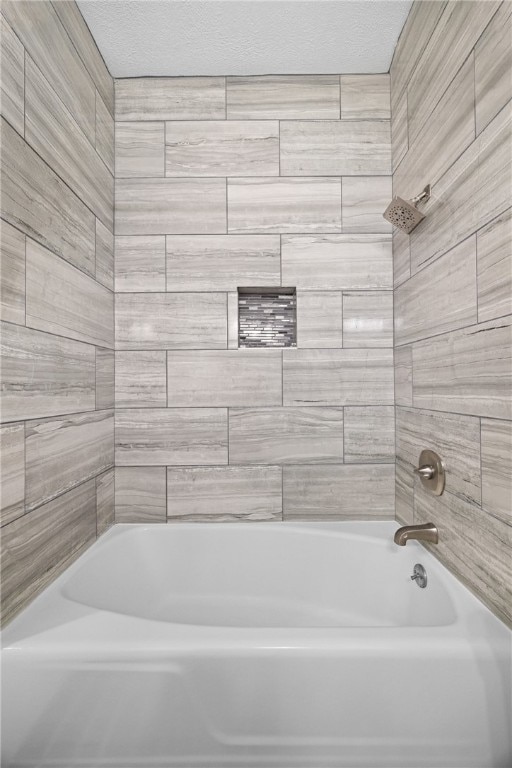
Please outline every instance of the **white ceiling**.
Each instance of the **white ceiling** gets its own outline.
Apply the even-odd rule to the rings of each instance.
[[[411,5],[411,0],[78,0],[78,4],[113,77],[278,74],[321,73],[382,73],[388,71],[395,46]]]

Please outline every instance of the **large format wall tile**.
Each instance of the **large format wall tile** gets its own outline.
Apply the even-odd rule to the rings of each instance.
[[[143,179],[116,179],[116,235],[141,235],[207,233],[226,233],[226,183],[224,179],[193,179],[145,178]]]
[[[96,478],[96,501],[97,523],[97,535],[99,536],[115,523],[115,496],[114,473],[113,467]]]
[[[340,75],[341,120],[390,119],[390,86],[388,74],[381,74],[359,75]]]
[[[115,172],[116,178],[150,177],[165,177],[165,122],[144,122],[117,122],[115,133]]]
[[[274,464],[339,463],[343,461],[343,408],[328,408],[287,407],[283,408],[263,408],[229,409],[229,441],[230,463],[239,464]]]
[[[282,178],[260,178],[229,179],[227,188],[228,196],[228,232],[290,233],[337,232],[341,232],[341,179],[331,178]]]
[[[402,346],[394,349],[395,392],[395,405],[408,406],[412,406],[412,399],[413,395],[412,386],[412,346]]]
[[[464,582],[506,622],[512,626],[512,560],[509,555],[512,544],[512,527],[492,515],[486,514],[481,508],[448,493],[440,497],[428,495],[420,488],[415,499],[415,523],[433,522],[439,530],[439,543],[431,548],[432,552],[441,559]]]
[[[277,286],[281,285],[280,268],[280,235],[176,235],[166,237],[167,271],[167,290],[172,291],[236,291],[239,286]]]
[[[1,85],[1,110],[2,114],[15,130],[23,136],[24,130],[24,48],[17,36],[5,20],[4,16],[0,14],[0,36],[2,43],[0,55],[1,59],[0,73]]]
[[[383,214],[392,197],[392,176],[347,176],[342,178],[342,233],[390,233],[392,229],[391,224],[384,219]]]
[[[25,430],[23,422],[1,426],[0,431],[2,458],[0,469],[1,476],[0,515],[0,522],[2,526],[13,521],[24,514],[25,480],[25,457],[24,440]]]
[[[26,324],[30,327],[106,347],[113,347],[113,321],[114,305],[112,292],[42,246],[28,238],[26,248],[27,277],[26,282]]]
[[[386,406],[382,407],[344,407],[344,463],[394,463],[395,449],[395,410],[393,406]]]
[[[393,346],[393,295],[392,291],[380,292],[372,292],[343,293],[343,346],[347,348],[352,347],[363,347],[372,348]]]
[[[413,470],[419,466],[419,458],[421,451],[425,448],[433,450],[441,456],[446,468],[446,490],[462,498],[479,504],[481,499],[480,466],[480,421],[477,417],[423,410],[397,407],[396,416],[396,447],[397,459],[404,464],[411,479],[414,477]]]
[[[411,274],[410,236],[395,227],[392,236],[393,264],[393,284],[395,288],[409,278]]]
[[[293,466],[283,468],[283,519],[314,519],[318,520],[341,519],[349,519],[392,518],[394,514],[394,465],[374,464],[361,465]]]
[[[398,287],[395,293],[395,338],[397,344],[409,343],[424,338],[473,324],[477,321],[476,237],[472,236],[458,245]]]
[[[90,480],[9,524],[2,530],[2,621],[9,620],[44,588],[88,546],[96,539],[96,489],[94,480]]]
[[[52,2],[31,2],[27,0],[9,0],[2,3],[2,12],[33,60],[90,141],[94,144],[95,118],[95,88],[89,74],[79,58],[68,34],[55,12]]]
[[[477,270],[478,292],[478,320],[481,322],[512,313],[512,207],[510,209],[482,229],[477,234]]]
[[[111,349],[105,349],[97,347],[96,350],[96,409],[108,409],[114,407],[114,351]]]
[[[216,351],[186,351],[168,352],[167,359],[168,406],[209,407],[257,405],[282,405],[282,356],[280,349],[248,349],[228,350]]]
[[[264,176],[279,175],[279,123],[275,121],[222,121],[170,122],[166,124],[165,137],[165,176],[189,177],[228,176]]]
[[[165,236],[115,236],[115,292],[162,292],[166,291],[165,260]]]
[[[280,163],[281,173],[288,176],[369,175],[389,175],[391,171],[390,123],[386,120],[380,121],[293,121],[281,123],[280,134]]]
[[[305,290],[353,290],[384,289],[392,287],[392,254],[391,237],[387,235],[355,235],[290,236],[282,238],[282,277],[283,285],[292,285]]]
[[[282,480],[280,467],[226,467],[167,468],[168,509],[167,513],[169,521],[229,521],[244,520],[265,521],[282,518]]]
[[[512,524],[512,423],[508,421],[482,419],[481,424],[482,480],[482,505],[486,510],[510,525]]]
[[[392,157],[392,163],[393,171],[395,171],[399,165],[408,150],[407,112],[407,92],[405,91],[396,103],[396,107],[392,110],[391,127]],[[424,1],[429,2],[429,0]]]
[[[340,90],[339,77],[335,75],[269,75],[265,76],[237,77],[227,77],[227,119],[313,119],[317,120],[336,119],[340,117]]]
[[[334,348],[342,346],[342,295],[340,291],[297,291],[297,346],[301,348]]]
[[[136,407],[167,407],[166,351],[157,350],[155,351],[116,351],[115,356],[115,402],[117,408]]]
[[[113,177],[87,138],[81,131],[60,100],[29,56],[27,56],[25,78],[25,139],[57,174],[102,221],[108,228],[113,229]]]
[[[350,405],[393,405],[393,350],[389,349],[288,350],[283,351],[283,383],[284,405],[325,405],[329,406]]]
[[[116,298],[116,339],[117,349],[208,349],[225,349],[227,344],[227,319],[226,294],[219,293],[203,294],[205,293],[121,294]]]
[[[115,150],[114,146],[115,130],[115,126],[113,118],[109,110],[105,105],[99,94],[96,92],[96,134],[95,147],[98,154],[101,158],[112,175],[114,175],[115,169]]]
[[[3,119],[2,121],[2,217],[21,230],[75,265],[94,275],[95,227],[95,216],[54,172],[21,138]]]
[[[1,338],[3,360],[2,369],[2,419],[8,421],[95,410],[95,350],[93,346],[15,325],[3,324]]]
[[[115,523],[166,523],[166,467],[121,467],[117,466],[115,470]]]
[[[469,327],[422,342],[415,344],[413,348],[413,402],[416,407],[508,419],[512,419],[512,332],[510,319],[506,318]]]
[[[512,96],[512,5],[508,2],[503,2],[500,8],[480,38],[475,48],[475,93],[476,127],[477,135],[491,121]]]
[[[1,277],[0,292],[0,316],[2,320],[22,325],[25,325],[25,235],[20,232],[6,222],[1,221],[0,240]]]
[[[145,465],[215,465],[227,463],[227,410],[220,408],[156,408],[152,409],[118,409],[115,416],[116,466]]]
[[[111,291],[114,291],[114,236],[110,230],[102,224],[100,220],[96,218],[96,280]]]
[[[112,411],[97,411],[92,413],[76,414],[55,418],[26,422],[26,504],[27,510],[35,508],[79,484],[103,472],[112,466],[114,461],[114,421]]]
[[[115,84],[115,97],[116,120],[121,121],[190,120],[212,120],[225,118],[225,77],[155,77],[153,78],[136,78],[116,79]]]

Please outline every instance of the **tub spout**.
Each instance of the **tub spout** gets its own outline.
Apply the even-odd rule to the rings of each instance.
[[[394,542],[400,546],[405,546],[409,539],[415,539],[421,541],[425,541],[437,544],[438,542],[438,530],[433,523],[425,523],[427,524],[404,526],[399,528],[394,535]]]

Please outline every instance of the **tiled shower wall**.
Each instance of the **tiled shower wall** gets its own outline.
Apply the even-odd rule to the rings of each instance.
[[[116,522],[184,520],[379,518],[394,516],[393,302],[391,232],[381,214],[391,197],[390,105],[389,76],[330,76],[151,78],[116,80],[116,267]],[[297,349],[237,349],[237,287],[281,287],[297,287]]]
[[[397,517],[407,523],[432,521],[439,527],[440,542],[431,550],[506,622],[512,623],[512,400],[512,252],[511,211],[512,6],[511,2],[416,2],[400,38],[391,69],[392,88],[394,193],[406,198],[416,195],[428,182],[432,184],[432,199],[424,208],[427,217],[410,236],[394,234],[395,325],[395,361],[397,420]],[[447,489],[442,497],[429,496],[412,473],[423,447],[435,448],[447,464]]]
[[[1,30],[2,194],[1,229],[2,411],[1,543],[2,547],[2,618],[9,619],[113,522],[114,481],[113,472],[113,171],[113,82],[74,2],[2,2]]]

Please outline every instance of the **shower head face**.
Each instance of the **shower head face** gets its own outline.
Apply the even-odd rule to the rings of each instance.
[[[408,234],[426,217],[410,202],[399,197],[395,197],[388,206],[383,214],[384,218],[403,231]]]

